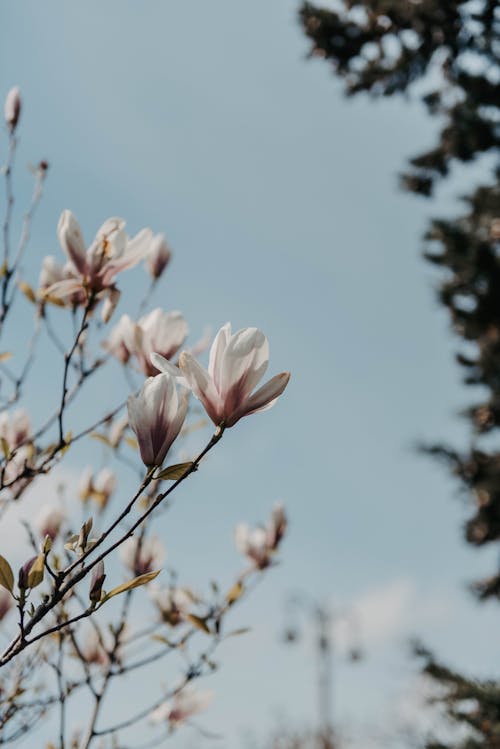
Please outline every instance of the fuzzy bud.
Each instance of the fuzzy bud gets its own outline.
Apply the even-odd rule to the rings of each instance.
[[[21,111],[21,103],[20,90],[18,86],[15,86],[10,89],[6,97],[4,107],[4,115],[6,123],[12,133],[13,133],[18,123]]]

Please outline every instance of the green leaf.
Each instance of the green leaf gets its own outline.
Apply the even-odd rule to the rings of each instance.
[[[4,557],[0,555],[0,585],[12,593],[13,589],[14,581],[14,577],[13,572],[9,563]]]
[[[164,469],[158,474],[156,478],[162,480],[177,480],[183,476],[188,470],[192,468],[194,462],[190,461],[185,463],[175,464],[169,466]]]
[[[207,624],[206,619],[197,616],[193,614],[185,614],[184,617],[194,625],[194,626],[208,634],[212,634]]]
[[[143,574],[116,587],[107,593],[105,595],[101,600],[101,605],[109,599],[126,591],[146,584],[157,577],[161,570]]]
[[[27,583],[27,587],[32,589],[36,587],[43,581],[44,576],[44,572],[45,554],[39,554],[36,559],[31,568],[28,574]]]

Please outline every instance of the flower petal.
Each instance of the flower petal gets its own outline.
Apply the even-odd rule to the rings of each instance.
[[[271,408],[287,386],[290,376],[290,372],[283,372],[273,377],[250,397],[245,402],[232,416],[227,422],[228,427],[232,426],[242,417],[253,413]]]

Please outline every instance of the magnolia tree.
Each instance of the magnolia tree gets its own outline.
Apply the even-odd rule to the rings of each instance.
[[[280,373],[259,387],[268,365],[269,347],[265,335],[255,327],[232,332],[229,322],[220,329],[210,347],[207,370],[196,358],[210,345],[206,340],[183,351],[189,328],[180,311],[147,310],[151,294],[170,262],[171,254],[163,235],[144,229],[130,238],[120,217],[106,220],[88,247],[73,212],[63,210],[57,229],[62,258],[44,257],[37,285],[24,276],[23,259],[49,165],[42,160],[34,170],[34,192],[16,243],[12,176],[21,106],[20,91],[13,87],[4,103],[9,148],[4,171],[6,198],[3,238],[4,257],[0,272],[1,402],[0,427],[0,510],[4,535],[0,547],[0,615],[3,644],[0,656],[0,743],[9,743],[40,729],[40,720],[51,714],[52,747],[129,746],[130,729],[143,723],[151,733],[148,746],[161,742],[167,734],[207,706],[212,694],[193,683],[215,668],[213,653],[224,639],[234,633],[225,625],[228,613],[273,563],[287,525],[283,506],[276,505],[265,527],[237,526],[235,541],[246,562],[226,586],[211,582],[206,593],[197,592],[170,567],[161,574],[165,556],[163,541],[151,528],[151,522],[172,505],[176,489],[203,466],[203,459],[242,418],[271,407],[286,388],[290,373]],[[79,481],[66,480],[65,499],[44,495],[47,474],[60,472],[67,455],[90,438],[105,444],[106,464],[83,469]],[[145,683],[145,670],[176,651],[181,655],[164,683],[158,683],[153,702],[139,693],[117,719],[113,689],[132,671]],[[120,273],[143,263],[152,285],[139,306],[138,319],[124,313],[112,329],[107,329],[120,298]],[[124,370],[128,393],[114,404],[103,403],[98,384],[108,366]],[[61,383],[54,404],[37,391],[41,378],[34,375],[41,345],[50,358],[50,379]],[[9,555],[10,514],[20,512],[29,551],[19,565]],[[214,430],[210,439],[182,463],[167,460],[174,444],[197,437],[211,422]],[[34,400],[47,411],[39,424],[22,405]],[[72,424],[73,406],[83,399],[88,423]],[[127,500],[118,504],[115,491],[126,471]],[[21,348],[12,354],[3,348],[10,332]],[[23,502],[35,496],[39,507],[22,512]],[[21,331],[22,320],[32,321],[33,331]],[[94,419],[88,404],[102,409]]]

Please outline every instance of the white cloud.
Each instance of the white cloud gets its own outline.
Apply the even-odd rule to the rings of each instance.
[[[340,646],[347,647],[352,645],[352,639],[359,637],[364,646],[371,647],[393,643],[395,639],[408,639],[427,625],[446,621],[451,615],[454,605],[453,599],[437,591],[422,591],[411,578],[399,578],[369,589],[348,603],[344,610],[348,613],[345,619],[341,617],[336,625],[336,633]]]

